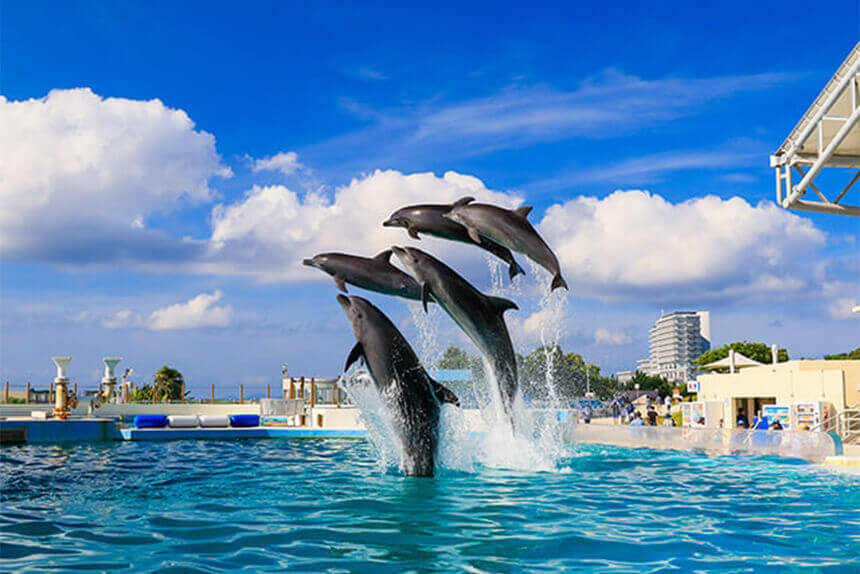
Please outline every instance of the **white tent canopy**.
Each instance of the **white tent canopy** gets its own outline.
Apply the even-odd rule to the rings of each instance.
[[[706,365],[702,368],[713,370],[723,368],[729,368],[731,373],[736,369],[763,365],[763,363],[754,360],[747,357],[741,353],[730,350],[728,356],[724,358]]]
[[[782,207],[812,211],[860,216],[860,207],[841,203],[860,175],[860,125],[860,42],[853,49],[777,151],[769,161],[776,171],[776,183],[777,201]],[[857,171],[847,185],[838,194],[828,197],[813,181],[823,168],[849,168]],[[801,200],[809,189],[813,190],[820,200]],[[797,177],[798,182],[793,184],[792,175]]]

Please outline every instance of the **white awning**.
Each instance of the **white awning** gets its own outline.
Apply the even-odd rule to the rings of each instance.
[[[738,352],[735,352],[724,358],[705,365],[703,368],[712,370],[721,368],[738,369],[748,367],[759,366],[763,365],[763,363],[753,360]]]
[[[860,207],[840,203],[860,176],[860,170],[855,174],[846,187],[837,193],[830,192],[830,198],[814,184],[813,180],[823,168],[830,167],[860,169],[860,70],[860,42],[853,49],[771,159],[771,166],[776,169],[777,202],[783,207],[831,213],[860,215]],[[809,189],[813,189],[819,200],[801,200]]]

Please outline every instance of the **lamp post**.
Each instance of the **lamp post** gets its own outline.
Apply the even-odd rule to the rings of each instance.
[[[67,368],[72,359],[69,355],[64,357],[51,357],[57,368],[57,375],[54,381],[55,387],[55,407],[53,410],[53,416],[61,420],[68,418],[70,411],[68,407],[68,385]]]

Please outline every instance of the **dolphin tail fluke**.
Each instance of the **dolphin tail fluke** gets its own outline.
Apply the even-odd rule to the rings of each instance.
[[[509,275],[511,282],[519,274],[525,275],[524,269],[513,259],[509,265]]]
[[[565,290],[569,290],[566,282],[560,273],[557,273],[553,279],[551,286],[551,291],[562,286]]]

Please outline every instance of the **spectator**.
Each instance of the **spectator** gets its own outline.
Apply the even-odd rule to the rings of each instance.
[[[618,424],[621,413],[621,407],[619,398],[616,396],[613,400],[611,404],[611,410],[614,424]]]
[[[662,426],[671,427],[677,426],[671,415],[668,411],[667,411],[664,416],[664,420],[663,421]]]
[[[669,413],[671,412],[672,400],[672,399],[671,395],[667,395],[665,398],[665,404],[666,412]]]
[[[749,422],[744,410],[741,407],[738,411],[736,422],[736,427],[741,427],[747,429],[749,428]]]
[[[592,414],[592,409],[590,404],[587,404],[584,410],[584,423],[588,424],[591,422]]]
[[[633,420],[630,422],[630,426],[645,426],[645,423],[640,414],[638,410],[634,413]]]
[[[658,415],[654,407],[650,406],[648,409],[647,414],[648,422],[649,426],[657,426],[657,419]]]

